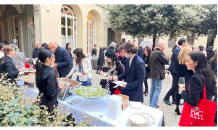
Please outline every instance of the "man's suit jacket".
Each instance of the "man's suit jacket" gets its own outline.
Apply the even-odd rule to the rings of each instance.
[[[173,52],[173,53],[171,57],[171,62],[168,70],[172,73],[170,74],[177,74],[178,72],[177,73],[178,61],[178,57],[179,53],[181,50],[180,46],[179,48],[178,46]]]
[[[124,87],[121,93],[125,95],[129,96],[129,100],[132,101],[142,102],[143,104],[143,83],[145,79],[145,75],[146,73],[145,69],[145,65],[142,59],[136,54],[134,58],[132,60],[130,68],[129,65],[129,60],[131,59],[127,59],[126,65],[125,68],[125,73],[118,75],[118,80],[120,80],[124,79],[125,82],[127,82],[127,84],[125,88]]]

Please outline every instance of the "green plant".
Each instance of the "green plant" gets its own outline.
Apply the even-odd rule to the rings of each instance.
[[[14,83],[10,83],[10,80],[6,80],[5,77],[8,74],[2,74],[0,80],[0,126],[42,126],[40,127],[49,126],[90,126],[89,124],[92,118],[91,116],[86,122],[85,118],[86,116],[83,111],[83,114],[84,120],[81,122],[77,124],[76,121],[73,121],[73,117],[72,115],[71,120],[67,120],[67,118],[66,118],[70,114],[69,111],[69,107],[64,113],[62,109],[63,105],[65,104],[61,104],[61,108],[55,107],[54,111],[50,113],[49,113],[45,110],[49,109],[45,106],[44,105],[44,109],[40,109],[40,98],[42,94],[35,99],[34,99],[33,95],[30,99],[24,95],[26,88],[24,87],[17,88],[17,85]]]

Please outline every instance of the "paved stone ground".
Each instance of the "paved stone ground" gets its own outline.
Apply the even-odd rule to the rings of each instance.
[[[164,114],[165,126],[168,127],[178,127],[179,119],[180,121],[180,116],[177,115],[176,117],[175,112],[176,105],[169,106],[164,103],[163,99],[166,94],[171,87],[172,83],[172,76],[167,74],[165,80],[163,80],[162,84],[162,88],[159,99],[158,103],[159,107],[158,109],[160,109]],[[92,70],[92,86],[96,86],[99,85],[100,81],[99,75],[96,74],[96,70]],[[149,106],[149,95],[146,97],[144,97],[144,103],[142,104]],[[149,92],[150,90],[150,85],[151,80],[149,79],[148,78],[148,82]],[[180,105],[180,113],[182,110],[183,106]],[[181,100],[182,103],[185,100]],[[73,78],[75,81],[75,76]],[[172,101],[171,97],[170,100],[171,101]]]

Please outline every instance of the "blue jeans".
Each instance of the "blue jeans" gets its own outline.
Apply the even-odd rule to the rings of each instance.
[[[159,96],[161,91],[162,85],[162,80],[158,79],[151,79],[151,83],[150,94],[150,107],[157,108],[158,100],[159,100]]]

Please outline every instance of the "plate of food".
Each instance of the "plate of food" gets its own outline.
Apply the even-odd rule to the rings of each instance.
[[[35,74],[31,74],[33,75],[28,75],[20,77],[20,80],[22,80],[27,83],[35,83]]]
[[[69,83],[70,84],[70,88],[79,88],[81,85],[81,83],[77,81],[71,80],[73,79],[62,78],[58,78],[57,80],[65,83]]]
[[[24,72],[28,73],[29,72],[36,72],[36,69],[26,68]]]
[[[107,90],[103,88],[100,88],[98,85],[96,88],[88,86],[86,87],[82,86],[82,87],[75,89],[75,95],[77,95],[79,97],[88,98],[90,99],[101,98],[108,94],[108,90]]]

